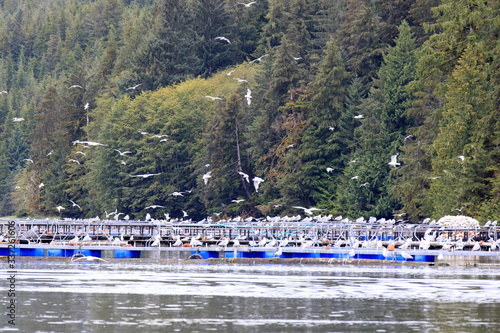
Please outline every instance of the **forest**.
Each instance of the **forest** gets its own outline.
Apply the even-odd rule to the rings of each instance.
[[[413,222],[450,215],[468,215],[482,222],[500,218],[500,1],[477,0],[261,0],[244,2],[233,0],[0,0],[0,216],[77,218],[108,217],[142,219],[148,214],[155,219],[187,217],[199,222],[202,218],[288,216],[308,213],[299,207],[319,209],[314,214],[350,217],[402,218]]]

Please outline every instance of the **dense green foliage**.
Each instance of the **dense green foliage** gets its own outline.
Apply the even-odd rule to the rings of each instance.
[[[500,43],[500,3],[482,0],[288,0],[259,0],[248,7],[235,0],[80,0],[20,1],[2,0],[0,4],[0,111],[0,215],[90,217],[116,211],[136,219],[186,216],[199,219],[216,214],[251,216],[302,213],[291,206],[319,207],[322,213],[357,217],[406,215],[411,220],[463,213],[483,221],[498,218],[500,211]],[[257,188],[252,180],[257,176],[264,180]],[[398,164],[389,165],[394,154]]]

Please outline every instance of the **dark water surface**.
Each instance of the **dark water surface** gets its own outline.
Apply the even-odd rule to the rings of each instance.
[[[116,260],[108,263],[73,263],[66,261],[17,261],[16,289],[17,293],[16,326],[8,325],[5,313],[0,324],[0,331],[41,332],[242,332],[500,332],[500,268],[499,264],[474,266],[454,265],[449,266],[371,265],[290,266],[282,265],[232,265],[180,264],[137,261],[133,262]],[[8,285],[5,261],[0,263],[2,270],[0,289],[6,305]]]

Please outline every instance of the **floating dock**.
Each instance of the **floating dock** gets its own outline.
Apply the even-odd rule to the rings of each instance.
[[[244,221],[216,223],[203,223],[160,221],[121,221],[81,220],[75,221],[53,220],[0,220],[0,233],[3,240],[0,244],[0,256],[33,257],[71,257],[77,253],[98,258],[119,259],[157,258],[185,260],[196,253],[204,259],[316,259],[339,260],[383,260],[429,262],[436,262],[439,256],[461,256],[500,257],[497,245],[500,245],[500,227],[483,227],[445,226],[399,223],[375,224],[335,221]],[[286,246],[279,245],[285,240]]]

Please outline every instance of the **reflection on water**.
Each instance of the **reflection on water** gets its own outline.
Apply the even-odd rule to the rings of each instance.
[[[208,331],[233,332],[487,332],[500,331],[500,301],[498,297],[500,285],[500,266],[465,267],[461,266],[438,267],[401,265],[391,266],[334,266],[228,265],[170,264],[113,261],[105,264],[37,261],[23,261],[17,263],[18,329],[23,332],[136,332],[142,328],[144,332],[204,332]],[[5,318],[0,324],[0,330],[8,328]],[[4,270],[0,279],[6,280]]]

